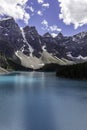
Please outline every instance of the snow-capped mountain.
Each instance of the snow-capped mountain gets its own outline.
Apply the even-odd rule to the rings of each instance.
[[[64,34],[60,33],[55,37],[51,37],[53,36],[49,33],[47,33],[42,36],[38,33],[35,27],[25,26],[27,27],[21,28],[19,26],[12,17],[9,17],[1,20],[0,21],[0,52],[3,51],[2,47],[3,46],[2,41],[6,42],[6,46],[8,46],[4,51],[9,52],[10,49],[7,50],[7,48],[11,48],[11,50],[9,54],[10,57],[14,55],[18,58],[20,59],[22,65],[28,67],[28,66],[34,69],[34,68],[38,69],[37,68],[44,66],[44,64],[55,63],[63,64],[67,64],[71,63],[70,60],[73,61],[79,61],[79,63],[81,58],[81,62],[83,61],[87,61],[87,52],[87,31],[77,34],[73,36],[64,36],[62,35]],[[4,47],[5,49],[5,44]],[[7,52],[6,55],[8,54]]]

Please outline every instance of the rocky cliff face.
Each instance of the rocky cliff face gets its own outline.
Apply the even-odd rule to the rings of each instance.
[[[38,33],[35,27],[31,27],[27,26],[24,28],[23,28],[25,36],[26,39],[28,43],[31,47],[31,48],[29,49],[33,51],[31,53],[36,56],[39,57],[40,57],[42,50],[42,46],[41,37]]]
[[[6,46],[8,46],[12,49],[10,49],[9,48],[4,46],[4,47],[9,49],[5,49],[7,53],[4,54],[9,55],[13,55],[13,54],[17,56],[23,64],[23,66],[28,66],[32,68],[38,68],[38,64],[40,68],[42,65],[54,62],[53,63],[65,64],[72,63],[68,60],[71,60],[77,62],[82,62],[86,60],[87,60],[86,55],[87,57],[87,32],[83,32],[76,35],[69,37],[65,36],[64,37],[62,33],[60,33],[54,38],[48,33],[47,33],[42,36],[39,34],[38,33],[35,27],[31,27],[27,26],[23,28],[20,28],[13,18],[9,17],[1,20],[0,21],[0,51],[3,51],[3,46],[2,41],[6,42]],[[44,58],[44,62],[43,60]],[[35,62],[37,63],[34,63]]]
[[[24,42],[23,44],[23,39],[20,28],[13,18],[9,18],[11,17],[0,20],[0,40],[3,40],[9,43],[11,43],[15,50],[21,49],[20,48],[23,46]]]

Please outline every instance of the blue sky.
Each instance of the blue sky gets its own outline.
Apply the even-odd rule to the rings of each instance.
[[[86,0],[83,0],[81,4],[81,0],[44,0],[15,0],[15,3],[14,0],[1,0],[0,7],[0,16],[2,16],[6,15],[14,17],[18,24],[23,27],[27,25],[32,26],[36,26],[36,28],[41,35],[42,35],[47,32],[49,32],[54,35],[59,34],[57,33],[61,32],[65,35],[72,35],[80,32],[83,31],[87,30],[87,19],[86,15],[87,11],[87,4]],[[11,7],[12,9],[12,11],[11,12]],[[4,4],[3,6],[1,5]],[[14,6],[12,7],[10,6]],[[59,16],[60,15],[62,16]]]

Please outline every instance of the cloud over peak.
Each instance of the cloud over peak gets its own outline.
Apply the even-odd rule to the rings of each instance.
[[[24,20],[24,21],[27,25],[29,18],[30,20],[30,16],[26,11],[26,4],[28,0],[0,0],[0,16],[4,16],[5,15],[10,16],[14,18],[16,20],[21,19],[19,20]]]
[[[83,24],[87,24],[87,0],[58,0],[60,3],[61,13],[59,14],[59,18],[64,20],[62,21],[67,25],[73,24],[75,29],[77,29],[79,27],[85,25]]]
[[[42,29],[45,30],[52,32],[61,32],[62,31],[57,25],[53,25],[49,26],[48,22],[44,19],[41,23],[43,25]]]

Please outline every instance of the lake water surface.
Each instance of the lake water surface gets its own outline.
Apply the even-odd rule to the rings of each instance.
[[[14,73],[7,75],[0,76],[0,130],[87,130],[87,82],[85,81],[77,81],[59,78],[57,76],[56,78],[54,73],[30,72],[28,73],[20,72],[18,73]]]

